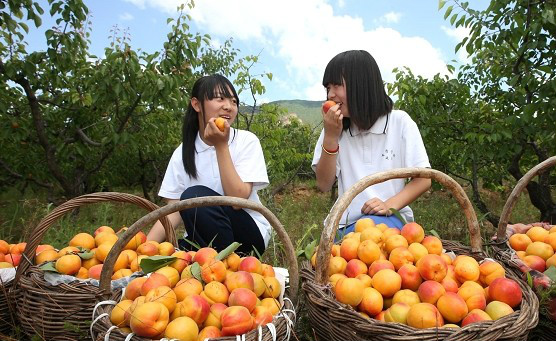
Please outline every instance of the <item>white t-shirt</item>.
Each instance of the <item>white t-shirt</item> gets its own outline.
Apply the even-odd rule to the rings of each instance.
[[[339,197],[353,185],[364,177],[379,172],[397,168],[416,167],[430,167],[428,156],[417,125],[406,112],[399,110],[393,110],[390,114],[383,116],[367,131],[362,131],[352,125],[351,130],[342,131],[339,140],[340,149],[336,159],[336,175],[338,179],[338,191]],[[341,226],[353,223],[362,216],[361,209],[366,201],[375,197],[385,201],[400,192],[404,187],[405,179],[393,179],[369,187],[355,197],[342,216],[340,222]],[[324,128],[316,144],[312,164],[313,171],[321,158],[324,133]],[[407,222],[414,220],[411,208],[407,206],[399,211]]]
[[[177,147],[170,160],[158,195],[168,199],[180,199],[182,193],[188,188],[195,185],[202,185],[212,189],[222,195],[224,194],[219,171],[215,148],[204,143],[198,133],[195,143],[196,154],[195,159],[197,171],[197,179],[190,177],[186,174],[183,164],[182,153],[182,143]],[[252,190],[248,199],[261,204],[257,191],[267,186],[269,183],[263,151],[258,139],[252,132],[230,128],[230,137],[228,143],[232,161],[239,176],[243,182],[249,182],[253,184]],[[245,209],[257,224],[266,246],[269,242],[271,231],[271,225],[262,214],[256,211]]]

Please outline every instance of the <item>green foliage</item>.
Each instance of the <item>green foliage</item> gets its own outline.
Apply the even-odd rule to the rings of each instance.
[[[256,56],[238,57],[238,52],[228,40],[218,48],[212,47],[210,36],[190,32],[190,17],[184,13],[184,5],[180,6],[178,16],[168,20],[171,28],[160,52],[148,53],[134,48],[127,34],[116,28],[111,32],[111,41],[102,58],[89,54],[90,23],[87,8],[82,1],[49,1],[49,14],[45,14],[39,4],[21,0],[14,0],[0,10],[2,30],[0,37],[0,147],[3,151],[0,161],[0,166],[4,170],[0,176],[0,187],[18,186],[22,191],[28,186],[48,188],[54,197],[69,197],[100,190],[108,190],[115,186],[142,186],[145,197],[162,180],[165,166],[174,148],[180,143],[183,112],[187,106],[191,85],[200,75],[217,72],[227,76],[237,75],[236,83],[246,87],[256,95],[265,92],[259,77],[272,77],[271,73],[251,76],[248,71],[258,60]],[[27,29],[22,20],[24,11],[40,27],[41,16],[52,15],[58,26],[45,30],[47,47],[46,51],[26,52],[24,41]]]
[[[433,167],[469,183],[473,189],[473,199],[483,214],[495,225],[495,219],[481,197],[480,189],[501,190],[512,180],[517,180],[530,168],[556,153],[554,141],[556,137],[556,77],[554,71],[556,67],[555,42],[556,27],[550,18],[554,8],[554,1],[530,3],[529,1],[493,1],[485,11],[479,11],[469,8],[467,2],[453,1],[439,1],[439,9],[450,3],[445,9],[445,16],[456,27],[470,28],[470,36],[463,39],[455,50],[465,47],[473,62],[461,68],[456,79],[437,75],[432,80],[414,76],[410,69],[396,70],[396,81],[388,87],[390,93],[399,97],[397,105],[410,113],[420,128]],[[531,199],[540,212],[541,220],[554,221],[554,201],[551,197],[548,174],[543,176],[528,188]]]
[[[265,104],[260,107],[260,111],[255,114],[242,114],[242,116],[250,116],[250,118],[243,119],[239,119],[239,127],[243,129],[248,129],[258,137],[261,143],[265,157],[270,183],[275,184],[279,183],[293,176],[305,174],[313,174],[310,165],[314,144],[316,139],[311,128],[294,117],[288,117],[285,110],[277,105],[269,104]],[[247,127],[248,122],[251,126]]]
[[[272,102],[269,104],[274,104],[286,108],[290,114],[294,114],[303,122],[308,124],[313,127],[321,126],[322,120],[322,115],[321,111],[322,105],[322,101],[293,100],[281,100],[279,101]]]

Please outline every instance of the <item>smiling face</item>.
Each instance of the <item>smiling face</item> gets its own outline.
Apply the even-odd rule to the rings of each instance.
[[[347,101],[347,96],[345,83],[340,85],[334,84],[329,84],[326,86],[327,96],[328,99],[340,104],[340,108],[341,112],[344,117],[350,117],[349,113]]]
[[[205,126],[210,119],[221,117],[227,120],[230,126],[232,125],[236,118],[238,113],[238,104],[235,97],[227,97],[225,93],[216,89],[213,99],[205,98],[202,104],[201,104],[200,100],[194,97],[191,101],[192,106],[198,114],[199,124],[199,131],[202,137],[203,135]],[[227,93],[232,94],[231,89],[228,89]]]

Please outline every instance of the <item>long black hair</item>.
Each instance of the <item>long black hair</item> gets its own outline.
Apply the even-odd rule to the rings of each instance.
[[[184,119],[182,131],[183,136],[182,155],[183,163],[185,171],[190,177],[197,178],[197,171],[195,163],[195,142],[199,129],[200,124],[206,125],[206,121],[204,118],[204,104],[205,100],[211,100],[214,98],[222,96],[228,98],[235,98],[236,103],[239,107],[239,100],[238,95],[232,83],[225,77],[215,73],[214,75],[204,76],[200,78],[194,83],[191,94],[191,98],[196,98],[199,100],[203,114],[203,122],[199,122],[199,116],[197,111],[193,107],[190,100]]]
[[[331,84],[334,85],[345,85],[350,118],[346,117],[343,120],[343,129],[345,130],[349,128],[352,121],[360,130],[366,130],[370,129],[380,116],[386,115],[392,111],[393,103],[392,99],[386,93],[379,68],[375,60],[367,51],[361,50],[349,50],[341,53],[335,56],[328,64],[325,70],[322,84],[326,87]]]

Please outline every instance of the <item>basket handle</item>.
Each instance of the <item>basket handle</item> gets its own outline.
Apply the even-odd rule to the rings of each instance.
[[[136,232],[169,214],[186,209],[199,207],[212,206],[232,206],[245,208],[257,211],[263,215],[269,222],[275,230],[279,238],[284,245],[287,259],[289,272],[290,294],[292,301],[296,303],[299,280],[299,270],[294,247],[285,229],[275,215],[268,209],[262,205],[253,201],[241,198],[225,196],[208,196],[184,200],[167,205],[152,212],[141,218],[128,228],[115,244],[109,253],[105,261],[101,274],[99,287],[107,293],[110,293],[110,282],[112,271],[119,253]]]
[[[149,211],[153,211],[159,208],[159,206],[144,198],[130,194],[115,192],[99,192],[97,193],[87,194],[69,200],[57,207],[44,218],[39,223],[35,229],[31,233],[28,239],[24,254],[23,260],[18,268],[16,272],[16,281],[32,264],[37,247],[43,239],[44,235],[51,225],[64,215],[83,205],[102,202],[106,202],[110,201],[134,204]],[[177,245],[177,240],[172,226],[167,217],[163,217],[161,221],[164,227],[167,238],[173,245]]]
[[[556,156],[553,156],[540,163],[531,169],[519,180],[511,193],[508,198],[503,208],[500,218],[498,226],[497,235],[497,240],[504,240],[506,234],[506,230],[511,213],[521,193],[535,176],[555,166],[556,164]]]
[[[354,198],[365,189],[375,184],[384,182],[391,179],[408,178],[427,178],[436,180],[451,192],[464,212],[467,222],[470,235],[470,243],[473,252],[481,252],[482,248],[482,244],[478,221],[472,205],[462,187],[453,179],[440,171],[428,168],[401,168],[388,171],[380,172],[364,177],[347,190],[337,201],[332,208],[330,213],[325,222],[325,226],[323,231],[318,249],[316,263],[316,282],[324,286],[328,281],[327,274],[333,241],[342,215]]]

